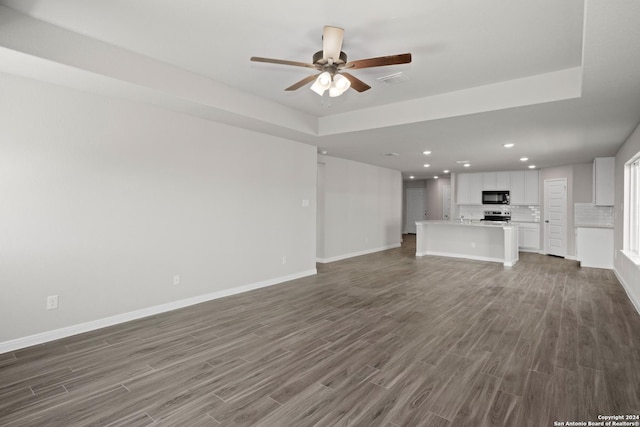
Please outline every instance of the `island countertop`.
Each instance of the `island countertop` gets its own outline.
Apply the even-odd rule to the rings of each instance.
[[[434,255],[497,262],[503,263],[504,266],[510,267],[516,264],[519,258],[518,247],[518,224],[508,222],[492,221],[467,221],[425,220],[416,222],[416,256]]]

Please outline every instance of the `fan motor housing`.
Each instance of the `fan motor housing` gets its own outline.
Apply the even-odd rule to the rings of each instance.
[[[324,51],[320,50],[313,55],[312,59],[312,63],[317,66],[321,68],[325,67],[325,66],[329,65],[327,60],[323,56],[323,52]],[[340,66],[346,64],[347,60],[347,56],[345,52],[341,51],[338,59],[333,62],[332,66]]]

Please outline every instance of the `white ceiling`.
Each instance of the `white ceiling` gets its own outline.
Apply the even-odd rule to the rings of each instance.
[[[613,155],[640,120],[640,2],[636,0],[403,0],[391,2],[351,1],[302,2],[297,0],[219,2],[200,0],[0,0],[0,35],[0,70],[96,93],[125,98],[312,144],[336,156],[401,170],[405,176],[428,177],[446,170],[461,171],[455,160],[470,160],[470,171],[524,169],[519,157],[526,156],[539,167],[590,161],[593,157]],[[342,26],[345,30],[343,49],[351,60],[409,52],[414,56],[411,64],[351,71],[373,88],[361,94],[353,90],[338,98],[320,97],[305,87],[290,93],[283,89],[314,72],[310,69],[249,62],[251,55],[310,62],[312,54],[320,49],[323,25]],[[401,71],[409,80],[391,86],[376,79]],[[507,141],[516,145],[508,151],[501,146]],[[382,155],[387,152],[399,153],[395,158]],[[420,154],[425,150],[433,151],[429,158]]]

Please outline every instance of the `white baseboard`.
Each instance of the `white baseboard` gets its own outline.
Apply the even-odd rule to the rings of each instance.
[[[626,283],[622,276],[618,272],[614,267],[613,271],[619,281],[622,285],[630,300],[638,313],[639,315],[640,313],[640,301],[636,299],[631,291],[631,288],[628,283]]]
[[[329,258],[316,258],[316,262],[321,263],[329,263],[350,258],[369,254],[386,250],[401,247],[400,243],[395,244],[377,248],[362,251],[351,253]]]
[[[109,317],[70,326],[4,342],[0,342],[0,354],[52,341],[70,336],[95,330],[166,312],[225,297],[293,280],[317,274],[317,270],[313,269],[302,272],[223,290],[207,294],[171,302]]]
[[[542,253],[539,249],[531,248],[518,248],[518,251],[521,252],[526,252],[531,253],[542,254]]]

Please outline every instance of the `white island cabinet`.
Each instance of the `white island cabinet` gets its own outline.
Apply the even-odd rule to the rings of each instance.
[[[504,266],[510,267],[515,265],[519,258],[518,245],[518,225],[509,223],[468,222],[446,221],[416,221],[416,256],[432,255],[462,258],[503,263]]]

